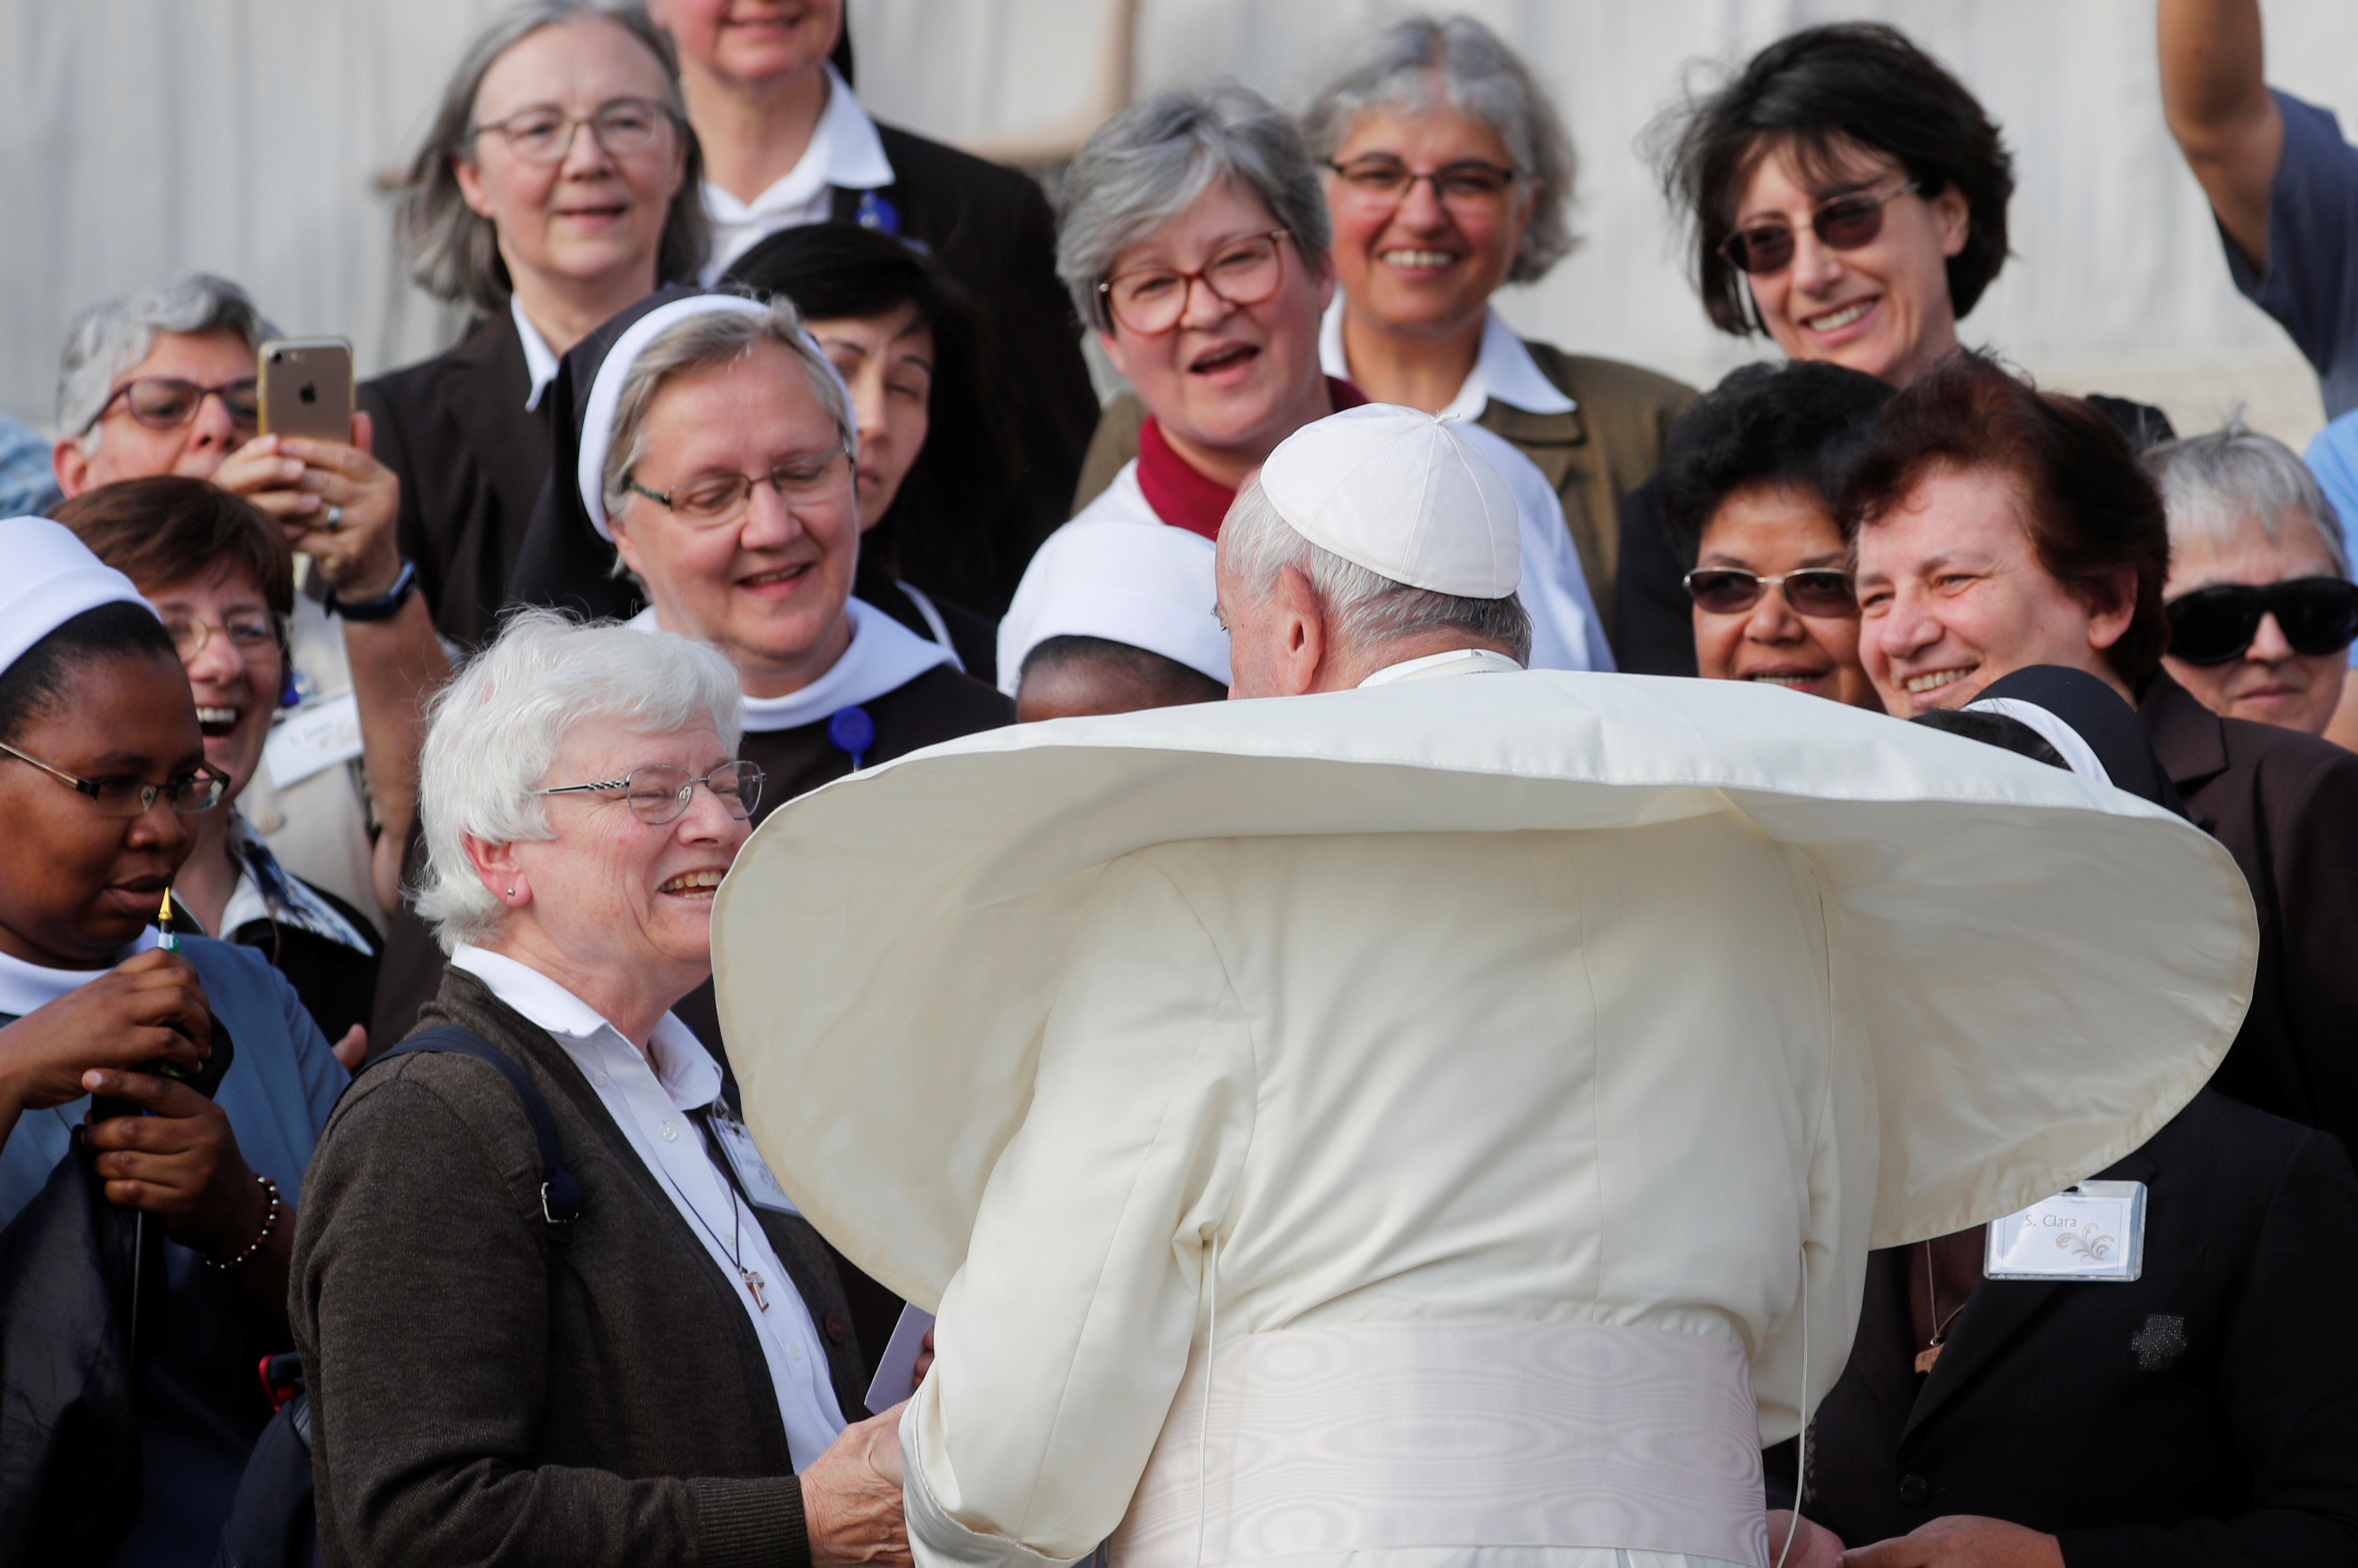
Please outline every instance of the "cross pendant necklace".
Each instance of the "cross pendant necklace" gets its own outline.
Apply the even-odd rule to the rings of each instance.
[[[766,1284],[760,1273],[747,1269],[740,1262],[738,1270],[752,1298],[759,1310],[766,1312],[767,1304],[763,1293]]]
[[[723,1185],[730,1204],[732,1226],[732,1244],[723,1249],[732,1267],[736,1269],[757,1310],[766,1313],[769,1305],[764,1295],[766,1281],[759,1272],[746,1267],[743,1261],[741,1226],[742,1212],[735,1188],[723,1180]],[[679,1195],[687,1211],[719,1246],[718,1235],[666,1171],[663,1173],[665,1180]]]
[[[1946,1328],[1962,1310],[1963,1303],[1945,1320],[1939,1318],[1937,1294],[1934,1278],[1931,1243],[1923,1242],[1927,1284],[1928,1305],[1935,1325],[1927,1347],[1914,1355],[1913,1369],[1918,1375],[1932,1372],[1944,1346]]]

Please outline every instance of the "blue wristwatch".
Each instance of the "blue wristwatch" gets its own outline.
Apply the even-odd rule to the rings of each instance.
[[[350,622],[366,622],[389,619],[400,611],[416,588],[416,574],[414,563],[405,558],[393,586],[379,597],[356,601],[341,600],[331,584],[323,601],[326,612]]]

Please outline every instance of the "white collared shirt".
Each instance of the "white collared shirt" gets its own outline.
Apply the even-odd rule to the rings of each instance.
[[[0,1014],[21,1017],[60,999],[112,972],[113,966],[159,945],[159,935],[153,925],[147,927],[106,967],[90,969],[62,969],[36,965],[0,951]]]
[[[827,1358],[806,1305],[772,1249],[752,1208],[739,1198],[709,1152],[702,1130],[691,1114],[720,1100],[723,1081],[718,1065],[685,1025],[668,1012],[657,1022],[644,1055],[597,1012],[559,984],[524,963],[464,943],[451,957],[451,965],[479,977],[502,1001],[548,1033],[579,1067],[629,1143],[700,1241],[751,1320],[764,1350],[795,1468],[799,1472],[821,1454],[846,1424],[829,1379]],[[763,1281],[767,1311],[757,1310],[730,1252]]]
[[[1491,398],[1534,415],[1569,413],[1577,404],[1548,380],[1523,342],[1495,308],[1486,308],[1486,323],[1476,360],[1450,405],[1439,411],[1439,417],[1477,421]],[[1323,370],[1333,377],[1351,379],[1343,337],[1344,295],[1338,290],[1322,322],[1320,347]]]
[[[834,189],[873,189],[892,184],[894,175],[875,124],[831,63],[827,66],[827,101],[802,157],[785,175],[748,203],[712,181],[704,183],[704,201],[713,232],[712,257],[700,277],[708,288],[734,259],[767,235],[784,228],[827,221]]]
[[[1383,686],[1398,682],[1447,676],[1504,673],[1522,673],[1524,667],[1508,656],[1491,650],[1468,648],[1444,652],[1402,661],[1379,668],[1357,684],[1362,688]]]
[[[535,410],[559,369],[559,359],[525,311],[519,300],[511,295],[511,314],[519,335],[531,380],[529,394],[524,406],[528,410]]]

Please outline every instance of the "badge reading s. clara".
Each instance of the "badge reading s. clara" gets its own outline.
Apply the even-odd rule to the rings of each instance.
[[[2142,1182],[2089,1181],[1988,1225],[1984,1277],[1993,1280],[2028,1280],[2096,1282],[2131,1282],[2141,1277],[2147,1188]]]

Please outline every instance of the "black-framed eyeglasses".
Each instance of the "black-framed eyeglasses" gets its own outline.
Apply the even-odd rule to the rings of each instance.
[[[634,816],[650,825],[665,825],[679,818],[687,811],[695,787],[700,784],[709,791],[734,820],[745,820],[756,810],[765,775],[756,764],[741,761],[721,765],[700,778],[671,764],[649,764],[633,770],[623,778],[532,791],[537,796],[579,794],[619,794]]]
[[[755,486],[765,482],[776,490],[788,508],[821,504],[839,498],[849,487],[854,471],[851,449],[848,447],[786,460],[759,477],[737,473],[702,475],[659,492],[631,479],[624,481],[627,491],[662,504],[684,521],[697,526],[716,526],[733,521],[746,511]]]
[[[229,784],[227,779],[208,771],[158,784],[130,778],[84,779],[4,742],[0,742],[0,752],[45,772],[91,799],[101,815],[124,818],[137,817],[151,809],[159,796],[168,797],[174,813],[184,816],[198,815],[219,806]]]
[[[1259,304],[1275,294],[1283,276],[1282,241],[1290,237],[1290,231],[1280,228],[1236,241],[1220,250],[1201,269],[1190,271],[1171,266],[1141,267],[1100,281],[1098,289],[1114,319],[1135,334],[1150,338],[1173,330],[1185,315],[1195,285],[1200,284],[1216,297],[1237,308]]]
[[[2200,589],[2169,600],[2164,607],[2171,629],[2168,654],[2193,665],[2223,664],[2246,654],[2255,638],[2263,617],[2273,616],[2293,651],[2309,656],[2340,653],[2358,640],[2358,583],[2321,577],[2289,579],[2265,585],[2222,584]]]
[[[1921,190],[1920,183],[1909,181],[1886,192],[1858,191],[1837,196],[1819,205],[1811,214],[1810,228],[1822,243],[1836,251],[1855,250],[1871,243],[1881,233],[1887,204],[1897,198]],[[1783,222],[1766,222],[1737,230],[1720,243],[1718,253],[1737,270],[1755,276],[1774,275],[1791,264],[1796,249],[1794,231]]]
[[[212,385],[204,385],[176,377],[137,377],[117,385],[79,434],[88,434],[119,401],[137,423],[153,429],[175,429],[194,420],[206,397],[219,396],[233,426],[246,431],[259,428],[258,378],[248,376]]]
[[[1430,172],[1414,172],[1393,157],[1373,155],[1344,163],[1328,160],[1326,165],[1344,183],[1349,195],[1368,205],[1393,206],[1404,201],[1417,182],[1430,182],[1437,200],[1445,205],[1476,207],[1497,202],[1505,194],[1522,171],[1478,159],[1459,160]]]
[[[655,144],[670,111],[657,101],[618,97],[600,105],[588,117],[573,117],[553,105],[538,105],[516,112],[499,121],[471,126],[464,135],[469,143],[487,131],[500,135],[519,161],[549,166],[565,160],[581,126],[588,125],[598,145],[609,157],[619,158],[644,152]]]
[[[1795,613],[1817,617],[1855,617],[1859,612],[1853,577],[1840,568],[1807,568],[1777,576],[1764,576],[1739,568],[1720,568],[1692,570],[1682,579],[1694,603],[1709,614],[1739,614],[1752,610],[1770,587],[1779,588]]]

